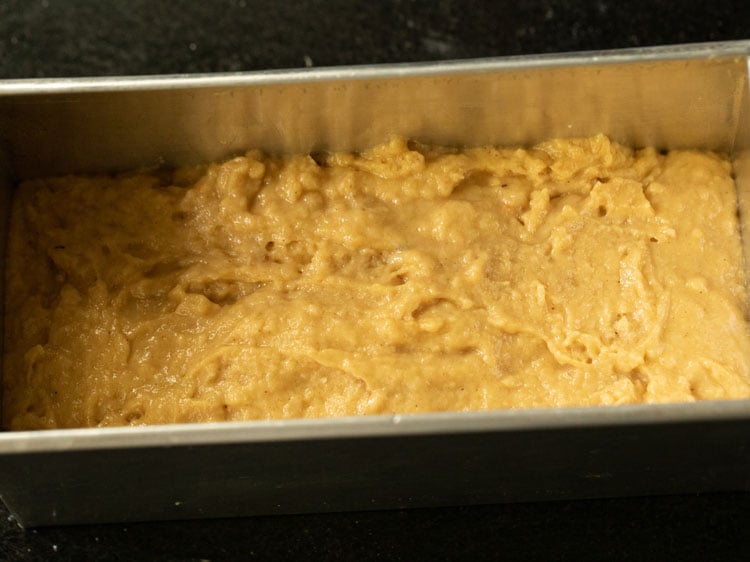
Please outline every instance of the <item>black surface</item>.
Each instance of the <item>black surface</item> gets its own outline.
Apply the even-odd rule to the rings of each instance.
[[[264,2],[249,0],[207,2],[0,0],[0,78],[232,71],[271,68],[428,60],[750,38],[750,3],[746,1],[683,2],[547,1],[491,2],[324,1]],[[750,557],[750,495],[738,493],[357,513],[58,528],[22,531],[0,507],[0,560],[209,560],[257,558],[306,559],[522,559],[737,560]]]
[[[23,531],[4,521],[0,527],[0,560],[219,560],[234,559],[323,560],[332,559],[363,560],[527,560],[722,560],[747,560],[750,555],[747,526],[750,521],[750,495],[707,495],[506,505],[236,519],[38,529]]]
[[[427,60],[621,47],[744,38],[750,36],[750,3],[744,0],[703,2],[543,0],[490,2],[450,0],[416,2],[392,0],[383,1],[313,0],[280,1],[236,0],[205,2],[194,0],[157,1],[141,0],[3,0],[0,5],[0,77],[27,77],[232,71],[305,66],[305,56],[316,66]]]

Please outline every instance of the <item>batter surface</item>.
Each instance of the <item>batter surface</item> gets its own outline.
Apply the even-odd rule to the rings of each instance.
[[[167,173],[138,173],[114,177],[67,177],[27,182],[19,187],[14,205],[7,267],[6,352],[3,385],[3,426],[12,429],[52,428],[483,409],[686,401],[750,397],[750,341],[744,315],[746,303],[734,189],[729,162],[713,154],[683,151],[662,155],[649,148],[635,152],[600,137],[549,141],[529,150],[468,149],[463,151],[417,146],[399,138],[360,154],[270,157],[254,151],[224,163]]]

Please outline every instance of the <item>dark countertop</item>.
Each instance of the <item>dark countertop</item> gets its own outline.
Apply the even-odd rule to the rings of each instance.
[[[745,38],[749,37],[750,4],[741,0],[687,3],[677,1],[547,0],[500,1],[449,0],[429,1],[388,0],[381,1],[303,0],[284,2],[249,0],[191,1],[110,0],[104,3],[91,0],[4,0],[0,2],[0,78],[233,71],[304,66],[306,61],[317,66],[415,61],[623,47]]]
[[[648,1],[630,2],[565,0],[494,2],[447,0],[424,2],[391,0],[380,2],[321,1],[263,2],[258,0],[190,1],[0,0],[0,78],[207,72],[412,61],[592,49],[750,38],[750,2],[716,0],[711,3]],[[256,558],[301,559],[606,559],[747,559],[750,554],[750,494],[736,493],[429,509],[180,522],[128,524],[21,530],[0,506],[0,560],[211,560]]]

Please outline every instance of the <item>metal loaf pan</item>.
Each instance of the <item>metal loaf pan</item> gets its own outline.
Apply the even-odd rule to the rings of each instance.
[[[685,404],[368,417],[357,418],[0,433],[0,496],[23,526],[189,518],[706,491],[750,489],[750,400]],[[605,52],[420,64],[215,75],[7,81],[0,83],[0,177],[5,210],[17,180],[44,175],[119,170],[158,163],[179,164],[219,159],[255,146],[273,152],[356,149],[380,142],[394,133],[431,143],[455,145],[525,145],[551,137],[606,133],[616,140],[638,146],[713,148],[733,155],[743,230],[750,233],[750,107],[748,99],[748,41]]]

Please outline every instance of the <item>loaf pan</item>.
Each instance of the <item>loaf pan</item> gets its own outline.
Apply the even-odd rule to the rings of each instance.
[[[750,400],[681,404],[372,416],[350,418],[9,432],[0,432],[0,496],[22,526],[215,517],[750,489]],[[180,165],[221,159],[254,147],[270,152],[354,150],[376,144],[395,134],[442,145],[527,145],[553,137],[577,137],[604,133],[617,141],[635,146],[712,149],[729,154],[733,160],[743,233],[750,232],[750,119],[748,93],[748,41],[614,51],[416,64],[207,75],[2,81],[0,85],[0,192],[6,214],[15,184],[22,179],[58,174],[109,172],[150,165]],[[0,233],[7,230],[7,217],[3,215]]]

